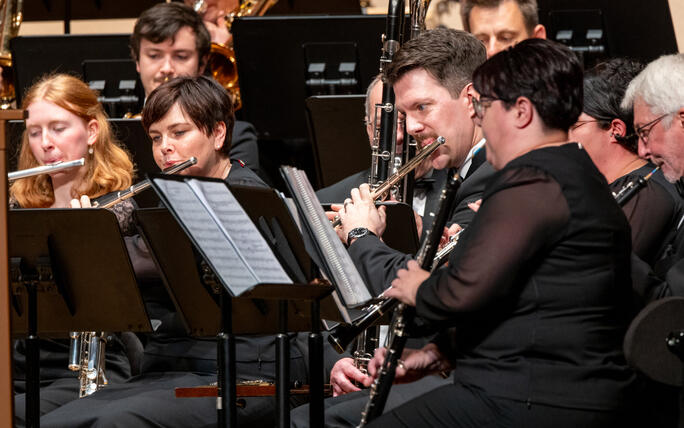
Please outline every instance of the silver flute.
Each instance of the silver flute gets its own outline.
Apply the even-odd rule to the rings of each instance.
[[[128,199],[149,188],[150,184],[149,180],[144,180],[136,184],[125,190],[113,192],[102,196],[92,202],[92,206],[98,208],[109,208],[126,199]],[[197,158],[192,157],[185,161],[172,166],[162,171],[163,174],[175,174],[197,163]]]
[[[11,182],[18,179],[31,177],[32,176],[43,174],[47,174],[58,171],[82,166],[86,163],[84,157],[76,160],[65,162],[59,162],[54,164],[41,166],[8,173],[8,181]]]

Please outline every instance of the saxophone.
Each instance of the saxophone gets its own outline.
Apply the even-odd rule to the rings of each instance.
[[[232,97],[234,104],[234,110],[240,109],[242,104],[238,81],[238,75],[234,50],[231,41],[226,44],[212,43],[207,65],[214,79],[221,84]],[[246,0],[226,16],[226,27],[230,33],[233,21],[237,18],[247,16],[262,16],[279,0]],[[193,9],[199,14],[203,16],[207,8],[205,0],[196,0],[193,5]]]

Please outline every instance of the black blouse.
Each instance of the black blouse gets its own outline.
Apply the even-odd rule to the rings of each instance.
[[[449,266],[442,268],[420,285],[417,297],[417,314],[426,320],[454,325],[456,349],[447,350],[456,360],[455,380],[483,388],[489,395],[533,403],[592,409],[614,409],[620,404],[632,376],[623,359],[621,343],[630,315],[631,286],[629,276],[630,235],[627,222],[608,189],[607,184],[584,151],[576,143],[532,151],[512,161],[492,178],[483,197],[482,206],[451,256]]]

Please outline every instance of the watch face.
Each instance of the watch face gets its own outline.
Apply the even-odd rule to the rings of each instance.
[[[352,234],[352,237],[357,238],[361,237],[367,234],[368,233],[368,229],[366,228],[354,228],[350,233],[351,236]]]

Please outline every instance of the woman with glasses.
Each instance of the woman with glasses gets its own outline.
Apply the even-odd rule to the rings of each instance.
[[[644,68],[643,64],[627,59],[613,59],[595,67],[586,73],[584,79],[584,108],[577,122],[570,127],[569,135],[571,140],[580,142],[608,182],[612,191],[617,194],[625,185],[647,175],[655,166],[637,155],[637,135],[647,135],[648,126],[635,132],[633,126],[633,112],[619,107],[629,82]],[[667,182],[661,171],[657,171],[647,185],[626,203],[623,208],[631,227],[633,252],[652,267],[664,255],[675,234],[678,221],[682,214],[682,205],[673,185]]]
[[[633,375],[622,356],[622,339],[632,313],[629,274],[630,237],[628,223],[614,200],[604,179],[580,144],[568,142],[568,128],[576,122],[582,108],[582,72],[574,54],[566,48],[546,40],[528,39],[492,57],[475,72],[473,84],[480,95],[475,113],[486,138],[488,160],[498,171],[488,183],[477,215],[461,237],[448,265],[430,275],[413,262],[400,272],[385,295],[415,307],[419,318],[453,328],[421,350],[406,350],[396,376],[399,381],[453,367],[454,383],[434,390],[378,418],[369,426],[530,427],[613,427],[623,422]],[[383,359],[380,351],[368,367],[374,376]]]

